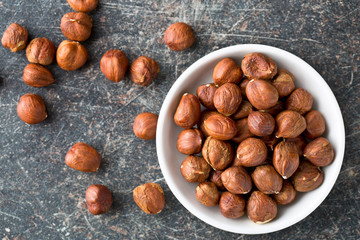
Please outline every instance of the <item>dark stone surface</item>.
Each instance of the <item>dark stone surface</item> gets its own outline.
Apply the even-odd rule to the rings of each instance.
[[[360,160],[359,156],[360,110],[359,85],[360,47],[360,5],[358,0],[338,1],[325,0],[299,1],[264,1],[260,0],[246,1],[155,1],[130,1],[100,0],[99,7],[90,14],[94,22],[92,37],[84,43],[89,51],[89,60],[79,71],[65,72],[54,64],[49,67],[57,82],[47,88],[37,89],[25,85],[22,79],[22,71],[27,63],[24,51],[13,53],[0,46],[0,165],[0,239],[223,239],[360,239]],[[275,46],[291,52],[305,60],[321,74],[333,90],[341,107],[346,127],[346,151],[342,170],[333,190],[319,208],[298,224],[281,231],[265,235],[251,236],[228,233],[209,226],[192,215],[177,201],[165,183],[157,161],[155,141],[144,141],[136,138],[132,131],[132,123],[135,116],[144,111],[159,112],[162,102],[171,86],[180,74],[196,60],[216,49],[241,43],[257,43]],[[59,27],[62,15],[72,10],[65,0],[0,0],[0,33],[4,32],[9,23],[18,22],[28,29],[31,37],[47,37],[57,45],[65,39]],[[110,48],[118,48],[125,51],[130,61],[141,55],[149,56],[157,60],[161,70],[156,80],[146,88],[135,85],[128,78],[117,84],[105,79],[99,68],[99,62],[103,53]],[[64,157],[70,146],[79,141],[84,141],[98,150],[103,158],[99,172],[89,174],[75,171],[64,165]],[[161,214],[152,217],[142,213],[132,200],[132,190],[136,186],[148,181],[157,182],[165,189],[166,207]],[[46,102],[49,118],[38,126],[25,125],[16,115],[16,105],[21,95],[29,92],[40,94]],[[177,21],[188,22],[195,30],[197,39],[196,44],[185,52],[172,52],[163,43],[162,36],[167,26]],[[85,191],[89,184],[105,184],[114,194],[114,204],[110,212],[102,216],[93,216],[87,211],[84,199]]]

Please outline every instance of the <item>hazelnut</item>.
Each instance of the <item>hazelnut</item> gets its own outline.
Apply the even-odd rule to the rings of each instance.
[[[291,142],[287,142],[283,141],[276,145],[273,155],[273,165],[276,170],[284,179],[288,179],[297,169],[299,165],[299,157],[297,148],[295,144]]]
[[[276,105],[278,101],[279,96],[277,91],[275,87],[270,83],[266,81],[262,80],[252,80],[247,84],[246,89],[246,95],[250,102],[255,108],[260,109],[268,109]]]
[[[137,58],[137,59],[133,61],[130,67],[130,78],[134,83],[144,87],[149,85],[156,77],[160,70],[159,67],[158,63],[153,59],[148,57],[142,56],[141,56]]]
[[[198,201],[202,204],[208,207],[213,207],[217,205],[219,201],[220,195],[218,190],[215,184],[211,182],[201,182],[196,188],[196,190],[195,194]]]
[[[287,99],[285,103],[286,105],[286,109],[296,111],[300,113],[302,115],[308,112],[312,107],[313,102],[313,98],[311,94],[304,89],[302,88],[296,88]]]
[[[277,130],[274,135],[278,138],[282,137],[285,138],[294,138],[300,135],[306,128],[306,122],[304,117],[297,112],[290,110],[287,110],[283,111],[277,115],[275,120],[276,122]]]
[[[76,70],[81,67],[86,63],[88,55],[86,48],[78,42],[66,40],[63,40],[58,47],[56,54],[56,59],[59,66],[63,69],[68,71],[72,71]]]
[[[101,157],[99,153],[92,147],[87,144],[81,142],[73,145],[68,152],[65,157],[65,163],[70,167],[76,170],[82,171],[85,172],[93,172],[97,171],[100,166],[101,161]]]
[[[273,166],[269,165],[260,165],[262,166],[257,166],[251,176],[254,183],[257,188],[262,192],[266,194],[275,194],[279,193],[281,189],[283,184],[283,180],[280,175],[276,172]]]
[[[68,4],[76,11],[81,12],[88,12],[92,11],[96,8],[98,4],[98,0],[67,0]]]
[[[112,204],[112,195],[110,191],[106,186],[102,185],[90,185],[86,191],[85,198],[88,209],[93,215],[97,215],[107,213],[110,208]]]
[[[23,75],[23,79],[26,84],[33,87],[44,87],[54,83],[54,79],[50,71],[41,65],[30,63],[25,67]]]
[[[334,156],[335,156],[333,148],[331,144],[326,138],[320,137],[319,137],[307,144],[304,150],[304,157],[306,157],[310,162],[316,166],[322,167],[326,166],[330,164],[334,161]]]
[[[277,75],[275,77],[272,82],[272,83],[277,90],[280,98],[288,96],[295,88],[294,79],[294,75],[293,77],[292,73],[285,69],[278,69]]]
[[[282,205],[286,205],[290,203],[294,200],[296,196],[296,192],[294,188],[289,180],[285,180],[284,179],[283,184],[281,191],[277,194],[272,195],[273,199],[279,204]]]
[[[260,111],[255,111],[251,113],[250,113],[248,117],[248,127],[251,133],[252,133],[257,136],[263,137],[264,136],[270,135],[273,133],[275,126],[275,121],[273,117],[268,113],[258,112]]]
[[[100,64],[100,68],[103,74],[110,80],[114,82],[118,82],[122,80],[124,77],[128,68],[128,60],[125,53],[123,51],[116,49],[111,49],[113,50],[108,50],[103,56],[101,59]]]
[[[305,136],[310,139],[314,139],[321,136],[325,131],[326,126],[325,125],[325,120],[320,112],[316,111],[317,110],[313,110],[309,112],[305,115],[306,125],[306,127]]]
[[[214,183],[218,188],[218,189],[222,191],[226,189],[223,184],[221,179],[221,175],[223,171],[221,170],[214,170],[210,172],[209,181]]]
[[[41,122],[47,118],[46,106],[41,96],[35,94],[29,93],[24,95],[20,98],[20,99],[17,106],[17,113],[21,120],[29,124],[37,124]]]
[[[171,25],[167,28],[165,32],[164,39],[167,45],[171,50],[176,51],[181,51],[186,49],[192,46],[195,41],[195,37],[193,29],[188,25],[186,23],[178,22]]]
[[[254,78],[263,80],[272,79],[277,73],[277,66],[275,62],[269,57],[263,54],[259,53],[251,53],[246,55],[245,55],[243,59],[241,64],[241,68],[245,76],[250,79],[254,79]]]
[[[201,108],[200,103],[197,97],[192,94],[188,93],[185,93],[182,97],[177,108],[174,116],[174,120],[177,125],[183,128],[192,128],[198,121],[199,123],[201,112]]]
[[[240,217],[244,215],[246,202],[244,198],[240,195],[235,194],[225,191],[227,192],[223,192],[220,198],[219,204],[219,208],[222,215],[227,218],[235,219]]]
[[[253,111],[253,107],[249,101],[243,100],[240,105],[236,112],[231,116],[235,120],[248,117],[249,114]]]
[[[189,155],[193,154],[200,153],[202,148],[203,142],[203,135],[200,130],[196,129],[183,129],[178,136],[177,141],[177,148],[179,152],[185,154]]]
[[[26,55],[29,62],[34,63],[38,63],[44,65],[48,65],[52,63],[54,61],[56,49],[55,45],[49,40],[46,38],[34,38],[29,44],[26,49]]]
[[[276,117],[280,112],[284,110],[284,102],[280,101],[278,101],[274,106],[268,109],[261,109],[258,111],[271,114],[274,117]]]
[[[213,80],[216,85],[220,86],[226,83],[232,83],[237,84],[241,81],[243,74],[241,69],[232,58],[225,58],[216,64],[216,65],[213,71]]]
[[[211,169],[210,165],[206,162],[204,158],[198,156],[194,156],[190,155],[190,156],[186,157],[183,161],[180,168],[182,174],[186,181],[191,182],[204,182],[209,176]]]
[[[246,208],[248,217],[254,222],[258,224],[263,224],[269,222],[275,218],[277,214],[277,206],[275,201],[269,196],[259,191],[253,191],[250,197],[247,202]]]
[[[10,48],[11,52],[16,52],[21,50],[25,48],[28,42],[28,33],[27,29],[20,25],[16,23],[11,23],[5,31],[1,40],[2,45],[6,48]]]
[[[223,184],[226,189],[232,193],[237,194],[246,194],[250,192],[252,188],[252,183],[250,175],[248,173],[243,167],[239,166],[234,166],[227,168],[221,175],[221,179]]]
[[[248,138],[253,136],[253,135],[250,131],[248,127],[248,118],[244,118],[235,122],[236,124],[237,129],[237,133],[231,140],[236,143],[240,143],[244,140]]]
[[[215,107],[218,111],[219,112],[226,116],[229,116],[236,112],[240,105],[242,100],[241,92],[240,88],[236,85],[232,83],[225,83],[216,90],[214,95],[213,102]]]
[[[232,162],[233,158],[233,150],[231,144],[228,142],[222,141],[209,136],[205,141],[202,150],[202,154],[204,158],[208,163],[214,170],[223,170]]]
[[[267,157],[267,148],[265,144],[262,140],[255,138],[247,138],[239,144],[238,149],[237,147],[236,157],[233,164],[235,166],[241,166],[250,167],[257,166],[265,162],[265,161]]]
[[[260,139],[265,143],[265,144],[267,147],[268,151],[271,151],[272,152],[277,144],[280,140],[279,138],[276,138],[274,134],[266,136],[265,136]]]
[[[199,129],[200,129],[204,136],[204,137],[208,137],[209,135],[205,128],[205,124],[204,123],[206,119],[212,115],[220,114],[216,111],[213,111],[205,110],[201,112],[201,116],[199,121],[197,125]]]
[[[156,131],[157,125],[158,115],[157,115],[153,113],[145,112],[138,115],[137,116],[134,121],[133,128],[134,133],[137,137],[142,139],[149,140],[154,139],[156,136]]]
[[[297,170],[291,178],[294,187],[296,191],[301,192],[307,192],[311,191],[315,189],[321,185],[324,179],[324,174],[319,167],[318,167],[314,165],[308,161],[304,160],[305,161],[301,161]]]
[[[84,41],[88,39],[91,34],[92,24],[93,26],[91,17],[87,14],[82,12],[69,12],[71,13],[67,13],[62,17],[61,22],[60,28],[65,37],[71,40],[78,41]]]
[[[299,157],[303,156],[303,151],[307,143],[304,138],[300,135],[297,137],[293,138],[289,138],[285,139],[286,142],[290,142],[294,143],[297,149],[299,156]]]
[[[165,201],[163,189],[162,190],[161,186],[155,183],[146,183],[144,184],[139,186],[135,188],[133,192],[133,196],[135,203],[139,206],[141,210],[148,214],[156,214],[160,213],[163,209],[165,205]]]
[[[214,114],[205,120],[204,125],[205,125],[205,129],[209,135],[217,139],[222,140],[229,140],[233,138],[236,134],[237,132],[237,128],[236,124],[231,118],[224,116],[220,114]]]
[[[241,90],[242,97],[247,99],[246,92],[246,88],[247,84],[251,81],[247,78],[243,78],[239,85],[239,86]]]
[[[210,110],[215,110],[214,102],[213,102],[215,91],[216,91],[218,87],[213,84],[204,84],[206,85],[202,85],[197,88],[196,94],[199,99],[201,104],[205,107]]]

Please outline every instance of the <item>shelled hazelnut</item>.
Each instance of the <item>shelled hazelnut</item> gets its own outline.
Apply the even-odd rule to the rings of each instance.
[[[259,53],[252,53],[245,55],[243,59],[241,64],[241,68],[245,76],[250,79],[260,79],[265,80],[272,79],[277,73],[277,66],[275,62],[269,57],[263,54]]]
[[[63,69],[69,71],[73,71],[78,69],[83,66],[86,62],[88,57],[88,54],[86,48],[78,42],[66,40],[63,40],[58,47],[56,54],[56,59],[59,66]]]
[[[153,183],[146,183],[137,187],[133,190],[133,196],[135,203],[139,206],[141,210],[148,214],[156,214],[160,213],[163,209],[165,205],[165,201],[164,194],[163,190],[159,184]]]
[[[185,93],[182,97],[177,108],[174,116],[174,120],[177,125],[183,128],[191,128],[200,121],[201,109],[200,103],[197,97],[192,94],[188,93]]]
[[[289,180],[284,180],[283,182],[283,186],[279,193],[272,195],[273,199],[279,204],[282,205],[286,205],[290,203],[294,200],[296,196],[296,192],[294,188]]]
[[[100,166],[101,161],[101,157],[99,153],[92,147],[85,143],[80,142],[73,145],[68,152],[65,157],[65,163],[70,167],[76,170],[77,170],[85,172],[93,172],[97,171]]]
[[[96,8],[98,4],[98,0],[67,0],[68,4],[76,11],[83,12],[88,12],[92,11]]]
[[[262,109],[268,109],[276,105],[278,101],[279,96],[277,91],[275,87],[270,83],[268,81],[260,80],[254,79],[256,80],[250,80],[246,87],[246,95],[248,99],[253,106],[259,110]]]
[[[210,110],[214,110],[216,109],[214,105],[214,98],[215,92],[217,89],[219,87],[214,84],[210,83],[211,84],[206,84],[202,85],[197,88],[196,94],[200,101],[200,103],[208,109]]]
[[[211,169],[210,165],[206,162],[204,158],[197,156],[189,155],[191,156],[186,157],[183,161],[180,168],[182,174],[186,181],[191,182],[204,182],[209,176]]]
[[[233,83],[226,83],[222,85],[215,91],[215,92],[213,100],[214,105],[218,112],[219,112],[226,116],[229,116],[235,113],[239,107],[241,103],[242,99],[241,92],[240,88],[235,84]]]
[[[130,67],[130,78],[134,83],[144,87],[149,85],[156,77],[160,70],[158,63],[153,59],[145,56],[141,56],[139,57],[133,61]]]
[[[138,115],[137,116],[134,121],[133,128],[134,134],[138,137],[142,139],[149,140],[154,139],[156,136],[156,132],[158,116],[157,114],[146,112]]]
[[[200,203],[208,207],[213,207],[217,205],[218,205],[219,200],[220,196],[219,192],[215,184],[211,182],[201,182],[196,188],[195,196]]]
[[[71,40],[78,41],[84,41],[88,39],[90,37],[92,28],[92,21],[91,17],[87,14],[83,12],[69,12],[71,13],[67,13],[62,17],[61,21],[60,28],[65,37]]]
[[[29,93],[24,95],[20,98],[20,99],[17,106],[17,113],[20,119],[26,123],[31,124],[37,124],[41,122],[47,118],[46,106],[45,105],[44,101],[41,96],[35,94]]]
[[[128,68],[128,60],[125,53],[123,51],[116,49],[111,49],[106,52],[103,56],[100,61],[100,68],[103,74],[110,80],[114,82],[118,82],[122,80],[124,77]]]
[[[331,144],[326,138],[320,137],[319,137],[307,144],[304,150],[304,157],[305,157],[313,164],[317,166],[322,167],[326,166],[332,163],[334,160],[335,153]]]
[[[110,191],[106,186],[102,185],[90,185],[86,191],[85,197],[87,206],[89,211],[94,215],[104,214],[104,213],[108,212],[112,204],[112,195]]]
[[[214,170],[222,170],[229,166],[232,161],[233,161],[233,149],[230,143],[225,141],[219,140],[210,136],[205,140],[202,150],[202,154],[204,158],[208,163]]]
[[[49,65],[54,61],[56,49],[55,45],[49,40],[48,39],[43,37],[44,38],[36,38],[32,40],[31,41],[28,45],[26,49],[26,55],[29,62],[34,63],[38,63],[42,65]]]
[[[313,102],[313,98],[311,94],[304,89],[302,88],[296,88],[290,95],[287,99],[285,103],[286,103],[286,109],[296,111],[300,113],[302,115],[308,112],[312,107]]]
[[[232,192],[225,191],[227,192],[223,192],[220,198],[219,204],[219,208],[222,215],[227,218],[235,219],[240,217],[244,215],[245,213],[246,200],[240,195],[231,193]]]
[[[277,75],[274,78],[272,82],[272,83],[277,90],[279,94],[279,97],[282,98],[287,96],[295,89],[294,78],[293,74],[287,70],[285,69],[278,69]]]
[[[47,86],[51,84],[55,81],[50,71],[44,67],[38,64],[29,63],[26,67],[25,67],[23,75],[23,79],[26,84],[33,87],[43,87]]]
[[[223,59],[217,63],[213,71],[213,80],[216,85],[220,86],[226,83],[232,83],[236,84],[240,83],[241,80],[243,75],[241,68],[236,63],[233,59],[229,58],[225,58]]]
[[[269,196],[259,191],[253,191],[250,197],[247,202],[246,209],[248,217],[254,222],[258,224],[263,224],[268,222],[272,220],[276,217],[277,213],[277,206],[275,201]]]
[[[193,29],[188,25],[182,22],[178,22],[171,25],[167,28],[165,32],[164,39],[167,45],[171,50],[176,51],[182,51],[192,46],[195,41],[195,37]]]
[[[12,53],[13,52],[16,52],[21,50],[25,48],[28,42],[28,33],[27,29],[19,24],[15,23],[11,23],[5,31],[1,40],[2,45],[6,48],[10,49]]]

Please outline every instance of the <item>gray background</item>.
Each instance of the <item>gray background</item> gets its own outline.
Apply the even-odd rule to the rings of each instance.
[[[0,46],[0,162],[1,166],[0,183],[0,239],[173,239],[177,238],[202,239],[360,239],[359,171],[360,91],[359,79],[360,49],[359,0],[345,1],[316,0],[308,1],[256,1],[159,1],[155,0],[137,1],[100,0],[98,8],[90,14],[93,19],[94,25],[91,38],[84,43],[89,51],[89,59],[85,66],[74,72],[65,72],[54,64],[49,67],[57,82],[46,88],[38,89],[27,86],[22,79],[22,72],[27,63],[24,51],[13,53]],[[155,141],[144,141],[136,138],[132,131],[133,118],[143,111],[159,112],[162,102],[171,86],[180,74],[196,60],[219,48],[241,43],[259,43],[278,47],[293,53],[306,61],[320,73],[331,87],[341,107],[346,127],[346,151],[343,165],[339,178],[327,199],[309,216],[298,224],[276,233],[254,236],[238,235],[222,231],[203,223],[182,207],[166,185],[157,161]],[[28,28],[31,38],[47,37],[57,45],[65,39],[59,27],[62,15],[72,10],[65,0],[0,0],[0,33],[4,32],[9,23],[17,22]],[[156,80],[146,88],[135,85],[128,78],[117,84],[107,80],[99,70],[99,61],[104,52],[112,47],[125,51],[130,61],[144,54],[157,60],[161,70]],[[79,141],[84,141],[96,148],[103,158],[99,172],[88,174],[72,170],[64,164],[64,157],[70,146]],[[161,214],[152,217],[142,213],[132,200],[133,187],[148,181],[157,182],[165,189],[166,207]],[[34,126],[25,125],[16,115],[16,105],[21,95],[29,92],[40,94],[46,102],[49,118],[41,124]],[[163,44],[163,34],[168,25],[178,21],[185,21],[194,28],[197,40],[193,47],[183,52],[172,52]],[[92,216],[86,209],[84,194],[87,187],[96,183],[106,184],[113,193],[114,203],[109,213],[102,216]]]

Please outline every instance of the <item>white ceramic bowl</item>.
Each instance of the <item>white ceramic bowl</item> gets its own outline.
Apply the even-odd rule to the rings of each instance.
[[[317,208],[330,192],[338,176],[342,164],[345,146],[345,131],[341,112],[335,97],[328,85],[320,75],[308,64],[296,56],[283,50],[270,46],[250,44],[244,44],[224,48],[208,54],[191,65],[175,82],[168,93],[161,109],[157,127],[156,144],[159,163],[167,184],[180,203],[194,215],[205,222],[217,228],[230,232],[246,234],[259,234],[277,231],[293,225],[306,217]],[[330,165],[323,168],[325,176],[324,181],[321,186],[313,191],[302,194],[298,193],[294,202],[290,205],[278,207],[278,215],[274,220],[266,224],[259,225],[254,223],[245,216],[235,220],[225,218],[221,214],[218,207],[205,207],[196,200],[195,193],[196,184],[187,183],[180,172],[180,164],[186,156],[178,152],[176,145],[177,136],[182,129],[174,123],[173,117],[182,94],[188,92],[195,94],[197,87],[203,84],[212,82],[212,71],[217,62],[226,57],[233,58],[239,65],[244,55],[252,52],[260,52],[269,56],[274,59],[279,68],[285,68],[294,74],[296,87],[302,87],[312,94],[314,101],[313,108],[319,110],[325,118],[327,130],[325,136],[333,145],[335,152],[335,161]]]

